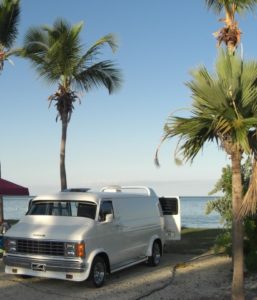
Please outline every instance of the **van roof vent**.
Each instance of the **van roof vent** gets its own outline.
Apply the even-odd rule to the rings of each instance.
[[[101,190],[101,192],[122,192],[122,187],[118,185],[113,185],[111,186],[103,187]]]

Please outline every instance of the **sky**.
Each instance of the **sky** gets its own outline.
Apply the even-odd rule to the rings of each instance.
[[[161,167],[157,169],[154,163],[154,154],[163,133],[163,126],[170,113],[182,108],[190,108],[192,100],[188,89],[184,83],[190,79],[190,70],[204,64],[211,72],[217,56],[216,41],[212,34],[222,26],[217,15],[206,9],[204,0],[182,0],[178,1],[164,0],[37,0],[21,0],[21,16],[18,36],[15,46],[20,46],[27,30],[30,26],[51,25],[58,18],[64,18],[72,24],[84,21],[81,38],[86,50],[99,38],[109,33],[114,33],[118,39],[119,49],[113,54],[106,46],[100,59],[112,59],[123,72],[123,85],[115,94],[109,95],[105,88],[95,89],[86,94],[81,94],[81,104],[77,103],[68,128],[66,155],[66,166],[68,187],[86,187],[110,184],[146,184],[157,189],[157,192],[184,195],[206,195],[220,177],[222,168],[230,163],[229,157],[214,144],[208,144],[192,163],[177,166],[174,161],[174,152],[177,143],[177,139],[166,142],[161,148],[159,155]],[[59,154],[61,131],[61,123],[55,121],[57,111],[53,105],[49,109],[47,98],[56,91],[56,86],[46,84],[36,73],[29,62],[13,57],[14,66],[6,62],[4,70],[0,75],[1,103],[0,134],[1,139],[0,156],[2,177],[6,179],[28,187],[31,195],[56,191],[60,190],[59,161]],[[245,59],[253,59],[257,57],[257,44],[256,40],[257,18],[256,13],[237,17],[242,31],[243,54]]]

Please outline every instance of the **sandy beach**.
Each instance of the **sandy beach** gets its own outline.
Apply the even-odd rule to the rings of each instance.
[[[166,253],[163,257],[161,264],[155,268],[142,264],[114,274],[107,278],[105,286],[99,289],[95,289],[88,283],[80,283],[49,279],[33,278],[25,279],[15,276],[5,274],[2,261],[0,261],[0,291],[1,299],[10,300],[16,299],[25,300],[32,300],[39,299],[43,300],[72,299],[97,299],[101,300],[108,299],[134,300],[145,299],[153,300],[160,299],[185,299],[199,300],[230,299],[230,287],[232,274],[231,269],[231,259],[225,256],[214,256],[207,253],[200,258],[195,259],[193,255],[183,255]],[[246,275],[246,281],[245,283],[247,300],[257,300],[257,275]]]

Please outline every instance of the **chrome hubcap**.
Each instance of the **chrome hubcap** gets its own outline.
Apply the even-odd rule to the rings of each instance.
[[[160,254],[160,250],[158,245],[156,243],[154,246],[153,253],[154,261],[156,265],[159,264],[161,256]]]
[[[101,263],[97,263],[95,266],[94,271],[94,279],[97,284],[103,283],[102,282],[104,279],[105,274],[104,267]]]

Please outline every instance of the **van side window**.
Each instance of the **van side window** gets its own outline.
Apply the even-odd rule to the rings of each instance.
[[[178,213],[178,202],[177,198],[162,197],[158,199],[161,206],[163,214],[164,215],[177,215]]]
[[[78,217],[84,217],[89,218],[94,220],[95,219],[96,211],[96,206],[95,204],[85,203],[78,203],[77,214]]]
[[[105,221],[107,213],[108,214],[113,214],[113,210],[112,201],[103,201],[101,204],[99,214],[99,221]]]

